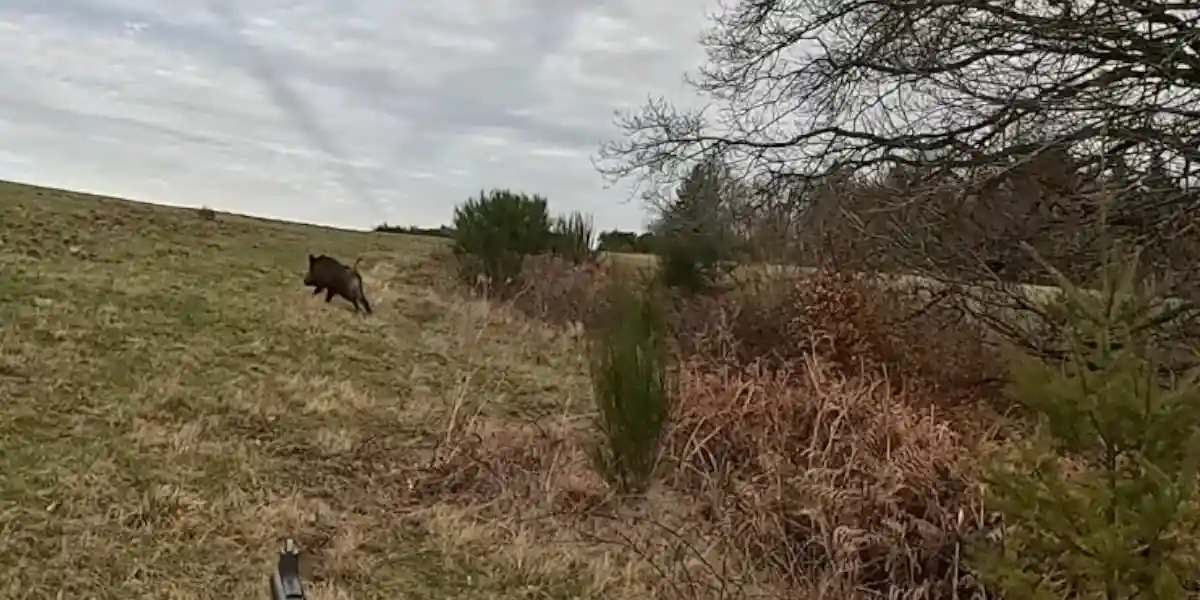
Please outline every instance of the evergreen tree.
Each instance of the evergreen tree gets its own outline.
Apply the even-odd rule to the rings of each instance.
[[[1059,598],[1183,598],[1196,593],[1197,511],[1192,502],[1200,450],[1200,388],[1192,378],[1163,380],[1157,369],[1162,351],[1153,333],[1168,307],[1155,293],[1153,282],[1139,273],[1136,253],[1128,260],[1109,260],[1102,273],[1099,291],[1079,289],[1051,268],[1064,292],[1058,308],[1067,326],[1068,358],[1060,365],[1048,365],[1030,357],[1014,357],[1012,396],[1038,419],[1037,433],[1013,456],[995,462],[987,475],[986,504],[1004,517],[1005,529],[999,543],[977,544],[971,557],[976,571],[999,596],[1016,599]]]
[[[672,287],[682,287],[691,291],[702,291],[713,286],[721,275],[722,263],[729,259],[729,224],[724,214],[725,195],[730,189],[731,179],[727,167],[717,158],[713,157],[696,164],[680,184],[673,199],[661,208],[659,218],[651,228],[656,238],[655,253],[659,256],[661,275],[665,284]]]
[[[452,237],[454,254],[458,259],[460,275],[465,282],[473,283],[479,275],[486,276],[494,286],[509,286],[519,278],[525,256],[542,253],[550,248],[553,234],[545,197],[535,195],[527,195],[503,189],[492,189],[454,208]]]

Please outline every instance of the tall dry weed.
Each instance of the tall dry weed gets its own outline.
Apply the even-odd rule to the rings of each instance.
[[[605,312],[608,286],[612,278],[610,265],[594,262],[576,263],[564,257],[547,254],[527,257],[522,273],[523,289],[514,298],[514,305],[528,316],[558,325],[578,323],[585,326],[595,325]]]
[[[983,333],[941,307],[924,305],[912,294],[884,288],[860,275],[825,270],[810,274],[777,274],[769,279],[751,281],[716,298],[691,300],[677,311],[676,330],[681,355],[703,357],[708,363],[744,367],[750,365],[770,370],[789,368],[813,354],[842,374],[866,372],[909,383],[919,381],[944,396],[960,399],[973,397],[998,380],[998,362],[984,340]]]
[[[679,415],[668,439],[669,454],[678,468],[669,485],[708,501],[707,515],[722,523],[727,542],[760,569],[815,597],[947,597],[961,586],[960,543],[975,523],[979,505],[970,465],[974,437],[956,429],[955,420],[922,406],[908,391],[897,390],[882,378],[840,376],[832,367],[812,358],[796,364],[794,370],[768,369],[760,365],[716,371],[696,358],[682,366],[679,381]]]

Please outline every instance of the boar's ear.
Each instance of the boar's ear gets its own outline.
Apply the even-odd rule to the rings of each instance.
[[[308,260],[311,265],[314,261],[315,263],[315,258],[311,253],[309,254],[308,255]]]

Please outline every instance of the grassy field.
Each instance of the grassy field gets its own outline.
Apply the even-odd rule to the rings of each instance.
[[[0,182],[0,598],[250,598],[266,596],[266,578],[283,538],[295,538],[305,553],[302,570],[312,599],[410,598],[639,600],[644,598],[899,597],[912,590],[959,589],[958,556],[965,527],[984,528],[978,491],[976,458],[994,447],[993,434],[1007,424],[967,388],[962,396],[875,371],[836,372],[835,358],[810,356],[779,371],[726,369],[723,357],[692,351],[675,368],[677,407],[666,446],[673,464],[638,502],[617,502],[588,464],[591,394],[581,329],[530,318],[506,303],[465,296],[448,285],[445,240],[390,233],[359,233],[220,214],[207,221],[196,212]],[[906,360],[896,366],[949,385],[992,364],[974,329],[899,330]],[[301,284],[309,252],[360,263],[373,316],[357,316],[341,298],[328,303]],[[789,289],[817,313],[771,312],[771,331],[788,329],[795,315],[824,327],[848,323],[837,287],[807,297],[808,285]],[[734,332],[754,344],[764,318],[749,303],[700,313],[694,324],[717,323],[714,351]],[[652,256],[615,254],[606,259],[635,270],[653,265]],[[778,267],[756,265],[741,270],[750,280],[771,278]],[[794,351],[793,337],[760,339]]]
[[[434,239],[382,233],[358,233],[224,215],[205,222],[195,212],[4,183],[0,192],[0,598],[251,598],[265,596],[266,577],[282,537],[295,537],[310,557],[303,566],[313,598],[555,598],[636,595],[638,577],[601,549],[588,556],[553,546],[512,524],[482,517],[469,503],[431,500],[420,478],[459,440],[541,417],[572,423],[589,391],[577,338],[520,319],[501,308],[438,291]],[[328,304],[300,284],[308,253],[329,253],[348,262],[359,257],[375,315],[360,318],[339,298]]]

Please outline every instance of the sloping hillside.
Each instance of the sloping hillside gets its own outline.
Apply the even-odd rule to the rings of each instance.
[[[586,369],[570,338],[435,290],[435,239],[378,233],[357,233],[223,215],[204,221],[195,212],[4,183],[0,188],[0,557],[0,598],[252,598],[265,596],[265,578],[281,538],[293,535],[314,558],[304,567],[314,598],[447,598],[572,597],[600,595],[600,589],[577,582],[574,569],[511,538],[499,547],[462,512],[413,501],[416,474],[471,420],[500,422],[572,410],[587,394]],[[308,253],[329,253],[348,262],[359,256],[374,315],[361,319],[339,298],[328,304],[300,283]]]

